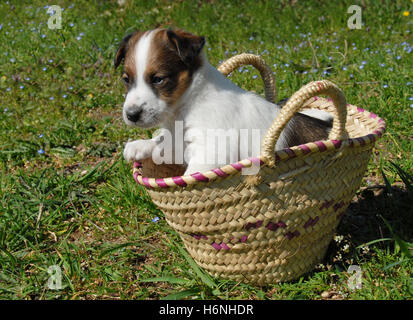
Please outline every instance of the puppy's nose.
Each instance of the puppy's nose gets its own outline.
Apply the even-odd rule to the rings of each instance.
[[[136,109],[133,109],[126,112],[127,119],[132,122],[137,122],[140,118],[142,111],[142,109],[140,108]]]

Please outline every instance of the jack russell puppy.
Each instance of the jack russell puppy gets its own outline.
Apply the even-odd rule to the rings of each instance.
[[[131,141],[126,144],[123,157],[128,161],[152,158],[154,162],[159,164],[159,159],[166,140],[172,143],[172,148],[175,154],[185,154],[179,159],[186,168],[185,174],[203,172],[244,159],[240,152],[240,148],[226,148],[224,158],[221,150],[210,148],[211,144],[206,143],[210,130],[218,130],[235,133],[235,138],[239,142],[240,129],[259,130],[260,139],[253,142],[259,145],[267,130],[279,113],[281,106],[272,103],[257,95],[239,88],[210,64],[202,51],[206,39],[182,30],[156,29],[144,32],[137,31],[125,37],[122,41],[114,59],[115,69],[124,61],[124,70],[122,76],[127,92],[123,108],[123,118],[127,125],[143,128],[160,127],[159,134],[151,139]],[[312,109],[297,114],[286,126],[276,144],[276,150],[313,141],[327,139],[332,123],[331,115],[323,111]],[[181,122],[180,130],[184,141],[180,144],[177,140],[177,122]],[[248,150],[253,149],[251,138],[248,138]],[[247,156],[259,156],[259,150],[255,153]],[[213,160],[206,162],[206,157]]]

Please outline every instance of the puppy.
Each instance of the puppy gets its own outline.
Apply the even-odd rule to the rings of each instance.
[[[249,156],[259,156],[260,141],[280,111],[280,106],[269,102],[257,95],[239,88],[210,64],[202,50],[206,39],[182,30],[157,29],[144,32],[137,31],[125,37],[121,43],[114,59],[115,69],[124,61],[124,70],[122,76],[127,92],[123,108],[123,118],[127,125],[143,128],[160,127],[159,134],[151,139],[128,142],[124,150],[124,158],[129,161],[151,158],[158,164],[167,140],[171,144],[175,157],[172,162],[185,164],[186,169],[185,174],[207,171],[240,160]],[[332,123],[332,117],[328,113],[317,110],[310,110],[296,115],[286,126],[276,144],[276,150],[313,141],[327,139]],[[223,149],[211,148],[210,140],[211,132],[224,134],[224,140],[229,138],[233,143]],[[248,155],[241,148],[241,130],[248,131],[249,137],[243,146],[248,145]],[[258,139],[251,139],[254,130],[260,134]],[[183,142],[179,142],[177,128],[181,130]]]

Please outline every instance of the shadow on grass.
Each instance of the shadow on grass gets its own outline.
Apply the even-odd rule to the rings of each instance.
[[[354,248],[375,240],[394,237],[391,232],[407,242],[413,242],[413,193],[402,186],[397,186],[375,185],[363,189],[354,197],[337,229],[337,235],[343,235],[347,242]],[[324,260],[324,264],[333,264],[337,263],[337,254],[342,249],[343,243],[332,241],[329,247]],[[388,246],[389,242],[379,242],[375,244],[382,247]],[[390,230],[386,223],[390,226]],[[345,263],[344,259],[341,261]]]

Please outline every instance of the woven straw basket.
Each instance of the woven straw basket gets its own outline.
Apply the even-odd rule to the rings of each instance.
[[[162,210],[168,223],[178,232],[186,248],[197,263],[211,275],[257,285],[262,285],[291,280],[309,271],[322,260],[340,219],[360,185],[375,142],[384,132],[386,123],[375,114],[348,104],[341,90],[329,80],[310,82],[296,92],[287,102],[262,141],[261,157],[247,159],[206,172],[182,176],[183,168],[177,165],[156,166],[149,160],[134,164],[133,174],[136,182],[146,188],[155,204]],[[329,111],[335,116],[329,140],[309,143],[274,152],[274,146],[283,128],[296,112],[306,108],[314,108]],[[225,76],[242,64],[251,64],[259,70],[264,80],[266,99],[275,101],[275,88],[272,72],[260,57],[243,53],[226,61],[218,68]],[[242,169],[253,165],[260,165],[259,173],[254,176],[242,175]],[[327,95],[328,100],[317,95]]]

